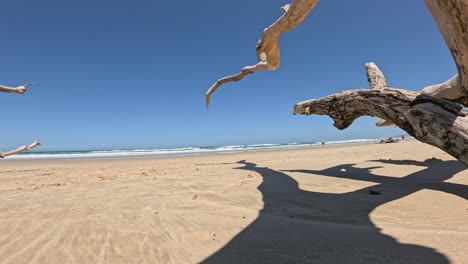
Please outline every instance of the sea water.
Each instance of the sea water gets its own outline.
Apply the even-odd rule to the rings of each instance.
[[[322,142],[306,142],[302,143],[267,144],[237,145],[223,146],[201,147],[164,148],[130,149],[98,150],[76,151],[35,151],[25,152],[6,158],[9,160],[26,160],[49,159],[78,159],[101,158],[117,158],[140,157],[150,157],[182,155],[198,155],[212,153],[230,153],[250,151],[302,148],[322,146]],[[354,144],[359,143],[371,143],[376,141],[378,139],[354,139],[350,140],[345,140],[331,141],[323,142],[327,145]]]

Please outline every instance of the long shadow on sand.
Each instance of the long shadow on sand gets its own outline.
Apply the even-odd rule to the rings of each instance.
[[[416,245],[400,243],[392,237],[382,233],[370,219],[369,215],[376,207],[411,194],[423,189],[432,189],[454,194],[468,199],[467,186],[443,182],[466,168],[461,163],[454,161],[423,161],[377,161],[377,162],[420,166],[424,169],[401,178],[374,175],[369,171],[379,167],[363,168],[352,167],[355,164],[346,164],[322,170],[294,170],[294,172],[300,172],[323,176],[353,179],[374,182],[378,185],[343,194],[320,193],[300,190],[296,181],[285,173],[244,161],[237,162],[245,166],[236,169],[255,171],[263,177],[263,181],[258,188],[263,196],[264,206],[257,219],[234,238],[224,247],[201,263],[390,263],[449,263],[447,257],[433,249]],[[370,190],[381,192],[381,195],[371,195]]]

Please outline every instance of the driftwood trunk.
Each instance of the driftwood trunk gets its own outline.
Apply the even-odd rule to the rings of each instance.
[[[442,149],[468,166],[468,122],[467,111],[462,108],[468,106],[468,0],[424,0],[446,42],[447,46],[453,57],[458,70],[457,74],[445,82],[424,87],[420,92],[415,92],[388,87],[385,77],[375,64],[371,63],[366,65],[369,81],[372,89],[346,91],[319,99],[306,101],[296,104],[293,113],[309,115],[313,114],[328,115],[335,121],[334,125],[340,129],[345,129],[357,118],[364,115],[376,116],[381,118],[376,125],[394,124],[419,140]],[[267,38],[273,36],[276,41],[272,47],[262,46],[265,50],[259,56],[260,64],[271,64],[268,54],[276,54],[274,67],[251,67],[247,69],[266,70],[275,70],[279,65],[279,48],[277,44],[277,38],[283,33],[301,23],[319,1],[316,0],[294,0],[290,6],[286,6],[284,15],[274,24],[265,30],[259,44]],[[238,81],[253,71],[243,71],[239,75],[219,79],[207,92],[207,107],[211,95],[220,85],[228,81]],[[287,24],[291,22],[290,27],[273,27],[279,21]]]

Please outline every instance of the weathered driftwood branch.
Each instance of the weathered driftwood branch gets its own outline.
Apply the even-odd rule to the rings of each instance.
[[[8,156],[15,155],[21,152],[30,150],[35,147],[40,145],[40,143],[38,139],[31,144],[29,145],[25,145],[18,148],[14,150],[4,152],[0,152],[0,158],[4,158]]]
[[[436,98],[450,100],[465,105],[463,102],[465,99],[465,97],[459,97],[455,96],[459,90],[456,90],[455,87],[459,87],[459,81],[458,74],[452,78],[444,83],[428,86],[422,89],[420,93]],[[396,125],[389,121],[383,119],[379,119],[375,124],[380,127],[389,126],[393,126]],[[378,78],[385,78],[382,73],[379,69],[379,73],[383,76]],[[375,74],[375,72],[370,73],[368,67],[368,74]],[[371,82],[370,78],[368,82]],[[376,67],[374,63],[375,68]],[[372,82],[371,85],[372,88]]]
[[[438,84],[431,85],[424,87],[421,91],[421,93],[437,98],[446,99],[452,101],[457,102],[466,106],[468,106],[468,97],[465,93],[461,84],[460,76],[457,74],[450,79],[445,82]]]
[[[14,150],[4,152],[0,152],[0,158],[4,158],[8,156],[14,155],[24,151],[30,150],[35,147],[40,145],[40,143],[38,139],[31,144],[29,145],[25,145]],[[28,84],[16,87],[16,88],[4,86],[0,85],[0,92],[15,93],[20,94],[24,94],[27,90],[31,83],[28,83]]]
[[[367,63],[366,68],[371,90],[356,90],[346,91],[319,99],[301,102],[295,105],[293,114],[310,114],[329,115],[334,121],[334,125],[339,129],[344,129],[351,125],[356,118],[366,115],[380,117],[376,124],[379,126],[396,125],[421,141],[437,147],[450,154],[468,166],[468,113],[459,103],[433,97],[422,92],[421,93],[393,88],[389,88],[382,72],[374,63]],[[440,96],[444,91],[439,89],[437,95]]]
[[[303,21],[312,10],[318,2],[320,0],[294,0],[291,5],[286,5],[280,8],[285,12],[279,19],[263,31],[263,34],[257,43],[256,50],[259,62],[252,66],[247,66],[242,69],[240,73],[222,78],[216,81],[205,94],[206,100],[206,107],[208,108],[210,104],[211,95],[223,84],[227,82],[239,81],[249,74],[259,71],[267,70],[274,71],[279,67],[280,61],[279,39],[280,35],[294,28],[303,22]]]
[[[388,84],[387,83],[384,75],[380,69],[379,69],[375,63],[371,62],[370,62],[365,65],[368,79],[370,86],[371,89],[375,90],[379,90],[388,88]]]
[[[371,62],[370,62],[365,65],[367,74],[368,80],[370,84],[370,88],[374,90],[380,90],[388,88],[388,84],[387,83],[384,75],[380,69],[379,69],[375,63]],[[393,123],[383,119],[379,119],[375,124],[380,127],[387,126],[391,126],[395,125]]]
[[[440,84],[432,85],[426,87],[421,90],[421,94],[424,94],[436,98],[445,99],[457,102],[466,105],[463,100],[468,99],[468,97],[465,98],[459,91],[460,86],[458,74],[445,82]],[[369,82],[371,86],[371,89],[382,89],[388,87],[384,76],[381,70],[373,63],[367,63],[366,66],[367,73]],[[389,121],[383,119],[379,119],[375,124],[380,127],[389,126],[393,126],[396,125]]]
[[[28,87],[32,84],[30,83],[24,85],[16,87],[9,87],[0,85],[0,92],[14,93],[23,94],[27,91]]]
[[[438,98],[447,99],[468,106],[468,0],[425,0],[424,2],[431,13],[453,57],[458,70],[458,74],[442,84],[431,85],[423,89],[422,93]]]
[[[468,166],[468,113],[458,104],[445,100],[433,98],[416,92],[390,88],[383,90],[354,90],[342,92],[319,99],[301,102],[295,105],[293,114],[310,114],[329,115],[334,121],[334,125],[339,129],[345,129],[357,118],[365,115],[376,116],[392,122],[420,141],[436,146],[458,159]]]

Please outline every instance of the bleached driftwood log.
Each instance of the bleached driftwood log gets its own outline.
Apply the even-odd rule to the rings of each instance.
[[[468,0],[424,0],[439,28],[456,63],[458,74],[444,83],[427,86],[418,92],[389,88],[384,76],[374,63],[366,64],[371,90],[362,90],[346,91],[320,99],[305,101],[295,105],[294,114],[315,114],[328,115],[334,119],[336,128],[345,129],[357,118],[364,115],[376,116],[383,119],[378,121],[378,125],[395,124],[419,140],[440,148],[458,159],[468,166],[468,124],[467,111],[462,108],[468,105]],[[236,81],[240,80],[250,73],[260,70],[275,70],[279,65],[279,54],[278,39],[279,35],[295,27],[302,22],[319,0],[294,0],[291,5],[282,8],[286,13],[277,21],[265,30],[257,46],[257,53],[260,62],[253,66],[246,67],[238,74],[220,79],[205,93],[208,107],[211,94],[222,84],[229,81]]]
[[[235,75],[228,76],[217,80],[209,89],[205,94],[206,100],[206,107],[208,108],[210,104],[211,95],[223,84],[228,82],[239,81],[249,74],[259,71],[267,70],[274,71],[279,67],[280,61],[279,39],[280,35],[294,28],[298,25],[302,23],[318,2],[320,0],[294,0],[291,5],[288,4],[280,8],[284,13],[279,19],[263,31],[263,33],[256,46],[256,51],[259,62],[254,65],[242,68],[241,72]]]
[[[40,145],[40,143],[38,139],[31,144],[29,145],[25,145],[16,149],[10,151],[0,152],[0,158],[4,158],[8,156],[14,155],[24,151],[30,150],[35,147]],[[27,90],[31,83],[28,83],[28,84],[16,87],[9,87],[0,85],[0,92],[15,93],[20,94],[24,94]]]

